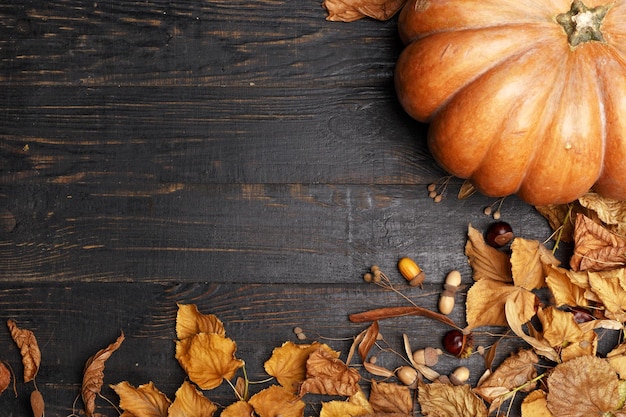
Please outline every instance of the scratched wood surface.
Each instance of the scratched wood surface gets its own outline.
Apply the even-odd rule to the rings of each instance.
[[[362,282],[361,276],[373,263],[381,266],[399,288],[421,305],[434,309],[446,272],[461,269],[466,285],[472,281],[463,250],[468,223],[483,229],[492,220],[481,212],[495,200],[476,195],[462,202],[454,198],[460,183],[453,182],[440,205],[428,199],[426,185],[443,177],[425,146],[426,127],[409,119],[397,105],[393,89],[393,64],[402,47],[396,33],[396,21],[380,22],[365,20],[349,24],[327,22],[319,1],[102,1],[52,0],[45,2],[16,0],[0,4],[0,315],[34,331],[44,354],[37,384],[46,401],[48,417],[72,414],[85,360],[124,331],[126,341],[107,363],[103,393],[114,402],[118,401],[108,385],[125,380],[137,385],[152,381],[171,398],[185,376],[174,358],[176,303],[197,303],[204,312],[218,314],[235,340],[252,379],[264,379],[263,364],[275,346],[294,338],[293,326],[301,326],[310,340],[323,340],[345,352],[351,338],[365,327],[348,321],[348,314],[372,308],[407,303],[396,294]],[[382,330],[389,345],[401,350],[401,333],[407,333],[415,347],[438,346],[445,327],[422,319],[402,318],[382,323]],[[17,374],[17,398],[10,389],[0,396],[0,416],[29,416],[28,395],[33,386],[21,383],[19,354],[7,331],[0,331],[0,360],[8,362]],[[502,204],[502,216],[524,237],[545,240],[551,233],[545,221],[531,207],[512,197]],[[400,256],[410,256],[420,262],[428,276],[424,290],[407,288],[394,266]],[[475,356],[464,361],[446,356],[437,370],[445,374],[461,363],[470,367],[475,382],[482,369],[482,358]],[[235,398],[226,389],[206,394],[224,406]],[[118,414],[112,406],[99,398],[98,412],[109,417]],[[392,354],[380,360],[392,368],[400,363]],[[307,415],[319,414],[319,404],[309,404]],[[463,324],[462,307],[451,316]],[[484,345],[494,341],[484,334]]]

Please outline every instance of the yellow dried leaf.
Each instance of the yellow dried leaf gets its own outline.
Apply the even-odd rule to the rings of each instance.
[[[191,380],[204,390],[209,390],[218,387],[222,383],[224,379],[231,380],[238,369],[244,366],[244,362],[235,357],[236,343],[230,339],[215,333],[200,333],[191,337],[176,342],[176,358]]]
[[[215,315],[211,314],[206,315],[199,312],[198,307],[194,304],[178,304],[178,308],[176,320],[176,329],[177,337],[181,340],[199,333],[215,333],[221,336],[225,336],[225,330],[222,322]]]
[[[626,202],[624,201],[616,200],[601,196],[599,194],[590,192],[579,198],[578,201],[582,206],[590,210],[592,210],[599,220],[605,224],[614,232],[618,234],[626,235]]]
[[[4,363],[0,362],[0,394],[1,394],[9,387],[11,380],[11,373],[7,367]]]
[[[594,295],[601,301],[605,308],[605,313],[606,317],[622,322],[626,321],[626,291],[623,287],[624,276],[626,269],[619,269],[610,271],[594,272],[589,272],[588,275],[590,287]]]
[[[221,412],[220,417],[254,417],[254,410],[252,406],[248,402],[240,400],[228,406]]]
[[[324,402],[323,401],[319,417],[347,417],[345,416],[356,417],[365,416],[371,413],[370,411],[360,405],[356,404],[346,401],[331,401],[329,402]]]
[[[570,259],[570,265],[573,270],[603,271],[623,267],[626,263],[626,239],[611,232],[606,228],[580,213],[576,219],[576,224],[574,234],[574,239],[575,245],[574,252]]]
[[[483,326],[507,326],[508,322],[505,315],[504,306],[507,300],[513,298],[515,302],[519,304],[517,311],[519,314],[519,320],[524,323],[534,316],[536,310],[537,298],[533,293],[522,288],[518,287],[502,282],[489,279],[483,279],[474,283],[467,293],[466,306],[466,319],[468,324],[467,328],[471,329]]]
[[[545,286],[546,269],[548,265],[554,266],[558,266],[560,263],[548,249],[542,244],[535,240],[529,240],[521,238],[515,238],[511,245],[512,254],[510,260],[511,264],[513,281],[516,286],[531,290],[541,288]]]
[[[535,390],[527,395],[524,399],[521,405],[521,417],[554,417],[547,407],[546,393],[542,390]]]
[[[497,281],[508,282],[512,282],[512,278],[510,258],[504,253],[486,244],[482,234],[470,224],[468,227],[468,240],[465,247],[465,253],[473,270],[473,277],[476,282],[486,278]]]
[[[615,348],[608,353],[606,357],[609,364],[618,374],[621,380],[626,379],[626,342],[623,342],[615,347]]]
[[[471,391],[471,387],[467,384],[456,386],[448,384],[437,383],[427,384],[420,382],[418,392],[418,401],[420,405],[422,414],[432,417],[488,417],[488,411],[482,400]]]
[[[369,411],[369,413],[374,413],[374,410],[365,394],[359,386],[359,390],[354,394],[348,398],[348,402],[352,404],[356,405]]]
[[[547,402],[548,408],[554,415],[561,417],[585,417],[604,416],[613,411],[620,405],[619,380],[615,372],[606,361],[596,356],[582,356],[560,364],[555,367],[547,380],[548,386]]]
[[[111,386],[120,398],[119,407],[126,412],[136,417],[167,417],[171,401],[150,382],[146,384],[135,387],[124,381]]]
[[[511,330],[519,337],[531,345],[537,354],[555,362],[559,362],[559,356],[555,349],[544,339],[536,332],[534,332],[532,326],[528,325],[531,330],[531,336],[525,333],[522,328],[523,323],[520,319],[520,315],[518,303],[516,303],[514,299],[509,299],[505,304],[505,312],[508,324]]]
[[[20,350],[24,370],[23,374],[25,383],[32,381],[37,374],[40,366],[41,358],[41,353],[35,336],[33,332],[26,329],[22,329],[17,326],[16,322],[8,319],[7,324],[12,338]]]
[[[379,413],[395,413],[409,416],[413,416],[413,399],[411,391],[407,386],[398,384],[372,381],[369,401],[375,411]]]
[[[359,373],[354,369],[349,367],[329,353],[324,349],[319,349],[310,354],[306,364],[307,371],[305,372],[307,377],[300,387],[300,397],[307,393],[349,396],[354,395],[359,389],[358,383],[360,379]]]
[[[105,363],[110,357],[121,345],[125,338],[123,331],[115,341],[105,348],[98,351],[86,361],[83,373],[83,378],[81,390],[81,394],[85,410],[86,417],[91,417],[95,410],[95,400],[101,390],[103,384]]]
[[[175,395],[175,399],[168,410],[168,417],[212,417],[217,410],[217,406],[207,398],[191,384],[189,382],[185,381],[177,391]]]
[[[281,347],[274,349],[270,358],[265,362],[264,367],[267,374],[276,378],[280,385],[289,390],[296,392],[299,386],[306,378],[306,363],[310,354],[320,349],[324,349],[335,358],[339,358],[339,352],[336,352],[326,345],[316,342],[312,344],[306,344],[298,345],[290,341],[284,343]]]
[[[577,306],[586,307],[588,304],[585,294],[586,288],[589,288],[588,281],[588,276],[586,273],[576,272],[559,267],[550,265],[546,269],[547,276],[546,283],[555,300],[555,304],[560,307],[564,305],[571,306]],[[582,282],[586,282],[586,287],[582,287],[578,284]],[[577,277],[574,275],[583,275],[583,277]]]
[[[538,311],[537,315],[543,327],[543,336],[545,340],[553,346],[561,348],[566,346],[571,343],[575,343],[583,338],[583,332],[575,321],[574,316],[570,313],[556,309],[550,306]]]
[[[327,20],[336,21],[351,22],[366,17],[370,17],[379,20],[386,20],[394,16],[402,7],[407,0],[324,0],[322,4],[324,8],[326,8],[328,12]]]
[[[304,414],[305,403],[291,392],[278,385],[273,385],[261,391],[250,398],[249,402],[253,407],[256,414],[260,417],[302,417]]]

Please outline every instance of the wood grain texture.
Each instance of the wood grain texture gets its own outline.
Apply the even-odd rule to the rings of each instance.
[[[320,1],[129,1],[17,0],[0,4],[0,315],[36,332],[44,357],[37,382],[46,402],[46,416],[68,416],[79,390],[84,361],[124,331],[127,340],[106,364],[104,395],[117,402],[108,384],[126,380],[136,385],[152,381],[171,398],[185,376],[174,358],[176,303],[197,303],[202,311],[216,314],[225,322],[252,379],[265,379],[262,364],[283,341],[295,339],[292,328],[300,325],[311,339],[324,340],[344,352],[364,325],[349,323],[348,314],[372,308],[406,303],[399,295],[361,282],[362,273],[376,263],[418,304],[434,309],[446,273],[452,268],[462,270],[465,284],[472,281],[463,250],[468,223],[483,229],[493,220],[481,212],[496,200],[476,195],[462,202],[454,198],[461,182],[453,182],[440,205],[427,198],[426,185],[444,177],[426,148],[427,127],[410,119],[398,105],[393,87],[393,68],[402,46],[396,32],[396,19],[379,23],[368,19],[348,24],[327,22]],[[401,351],[401,333],[408,333],[415,347],[438,346],[445,327],[416,317],[387,320],[381,327],[389,346]],[[0,331],[0,359],[9,362],[18,376],[18,398],[8,391],[0,396],[0,416],[27,416],[29,386],[21,383],[19,355],[7,331]],[[505,199],[501,213],[521,237],[544,240],[551,234],[545,220],[531,207],[514,198]],[[407,287],[394,266],[400,256],[413,256],[428,274],[424,291]],[[471,367],[474,382],[482,372],[482,358],[475,356],[461,363]],[[206,394],[224,406],[234,398],[226,388]],[[447,374],[460,362],[446,356],[437,370]],[[100,398],[98,411],[109,417],[118,413]],[[400,363],[398,356],[384,354],[381,363],[393,368]],[[499,359],[520,342],[506,338]],[[495,338],[483,332],[479,342],[489,345]],[[463,323],[461,307],[451,317]],[[307,415],[318,415],[319,410],[309,405]]]

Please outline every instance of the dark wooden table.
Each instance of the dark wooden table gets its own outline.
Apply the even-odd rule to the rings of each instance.
[[[196,303],[204,313],[215,313],[223,320],[253,381],[266,378],[262,364],[284,340],[296,341],[292,328],[299,325],[311,340],[324,340],[345,355],[350,339],[366,326],[348,322],[348,314],[380,306],[407,305],[399,295],[362,282],[362,276],[373,263],[380,266],[405,294],[425,307],[434,308],[447,271],[461,269],[466,284],[471,283],[471,272],[463,252],[468,223],[482,229],[492,221],[482,210],[497,200],[476,195],[461,201],[455,197],[461,182],[453,182],[439,205],[428,198],[426,186],[446,175],[433,162],[425,145],[426,127],[406,117],[396,101],[393,85],[393,65],[402,47],[396,32],[397,21],[378,22],[368,19],[348,24],[327,22],[320,1],[125,1],[16,0],[0,4],[0,317],[34,331],[42,349],[42,365],[36,381],[46,401],[46,416],[68,416],[79,392],[85,360],[124,332],[127,340],[106,364],[104,395],[116,404],[117,398],[108,385],[126,380],[137,386],[151,381],[171,398],[186,376],[174,358],[176,303]],[[381,322],[381,330],[391,346],[401,350],[401,334],[407,332],[414,347],[438,346],[446,327],[424,319],[406,318]],[[28,396],[33,386],[22,382],[19,352],[6,331],[0,331],[0,358],[16,371],[18,398],[9,389],[0,398],[0,416],[29,416]],[[544,219],[531,207],[512,196],[502,204],[502,218],[512,224],[518,236],[544,240],[552,233]],[[407,287],[395,266],[400,256],[412,256],[428,274],[424,290]],[[483,362],[476,354],[467,360],[445,357],[436,370],[445,374],[461,364],[471,367],[476,382]],[[206,395],[224,406],[235,399],[228,390],[217,390]],[[98,412],[112,417],[118,413],[100,398]],[[462,293],[452,319],[463,324]],[[392,354],[382,359],[385,366],[396,367],[399,359]],[[320,405],[312,403],[306,415],[315,415]]]

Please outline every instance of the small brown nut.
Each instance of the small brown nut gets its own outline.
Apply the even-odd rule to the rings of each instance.
[[[451,382],[455,385],[462,385],[466,383],[469,379],[470,373],[469,369],[466,367],[463,366],[456,368],[452,373],[449,378]]]
[[[417,381],[418,377],[418,373],[413,367],[407,366],[402,366],[396,370],[396,375],[399,380],[404,384],[408,386],[413,386]]]
[[[440,355],[443,353],[441,349],[437,349],[430,347],[425,348],[417,350],[413,353],[413,359],[415,363],[426,366],[431,367],[437,364]]]
[[[398,262],[398,268],[403,277],[408,281],[411,286],[419,286],[421,288],[425,279],[425,274],[422,270],[412,259],[406,257],[402,257]]]

